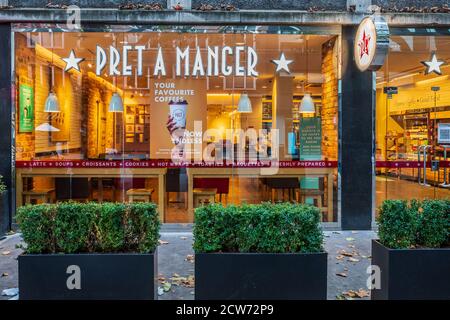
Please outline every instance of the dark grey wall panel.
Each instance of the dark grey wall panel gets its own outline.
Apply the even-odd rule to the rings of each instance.
[[[343,27],[342,34],[342,84],[340,122],[340,128],[339,132],[340,140],[341,203],[341,214],[342,230],[358,230],[371,229],[372,217],[373,183],[374,171],[373,163],[374,147],[374,125],[375,93],[373,89],[373,71],[360,72],[353,59],[353,45],[356,27]]]
[[[11,76],[11,29],[9,24],[0,24],[0,55],[2,62],[0,66],[0,127],[2,131],[0,135],[0,173],[3,177],[8,191],[0,200],[0,235],[9,229],[11,225],[11,212],[13,196],[12,163],[11,135],[12,131],[12,125],[11,121],[12,117],[11,88],[12,81]]]

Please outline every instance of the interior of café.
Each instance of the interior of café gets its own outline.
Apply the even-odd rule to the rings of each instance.
[[[207,26],[197,31],[192,26],[183,30],[164,28],[154,32],[129,31],[97,32],[15,32],[14,37],[16,89],[15,144],[17,206],[33,203],[64,201],[152,201],[158,204],[162,221],[169,223],[192,223],[194,208],[212,202],[227,204],[259,203],[264,201],[309,203],[320,208],[324,223],[338,223],[338,188],[337,167],[338,153],[338,83],[339,61],[337,35],[323,32],[305,33],[290,27],[258,27],[239,32],[222,27]],[[276,158],[286,166],[272,175],[265,175],[234,163],[224,168],[216,162],[242,155],[244,164],[253,153],[258,160]],[[208,166],[161,165],[180,155],[195,160],[213,159],[217,165]],[[398,127],[394,114],[389,117],[389,131]],[[303,162],[314,163],[309,167],[301,166]],[[422,119],[409,121],[415,126]],[[427,121],[434,121],[437,117],[430,116]],[[442,116],[450,112],[440,109]]]
[[[430,28],[424,29],[425,34],[417,34],[418,30],[410,27],[400,35],[391,36],[390,49],[384,67],[377,72],[376,117],[376,155],[378,161],[399,162],[402,166],[378,166],[376,180],[376,201],[378,206],[385,199],[407,199],[448,198],[450,194],[449,171],[444,163],[450,159],[448,136],[450,121],[450,37],[439,34],[439,29]],[[397,92],[390,96],[384,92],[384,87],[395,87]],[[429,165],[434,162],[436,166]],[[420,166],[415,165],[418,161]]]

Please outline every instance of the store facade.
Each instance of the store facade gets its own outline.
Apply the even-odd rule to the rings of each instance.
[[[412,132],[419,132],[434,121],[435,128],[446,123],[445,85],[449,80],[445,66],[449,58],[447,27],[428,29],[420,26],[412,28],[387,15],[391,39],[385,61],[378,71],[360,71],[354,61],[356,29],[364,14],[343,14],[345,23],[337,24],[331,14],[320,21],[305,13],[281,17],[276,12],[263,14],[258,18],[253,12],[191,13],[163,12],[144,12],[141,17],[132,19],[129,12],[114,10],[115,22],[108,21],[108,9],[101,20],[90,11],[75,29],[53,20],[68,20],[65,10],[52,10],[52,20],[43,9],[41,21],[26,21],[26,10],[16,9],[25,15],[2,26],[2,34],[11,40],[0,45],[6,59],[1,77],[2,93],[2,125],[13,129],[2,137],[2,173],[9,188],[9,224],[14,222],[15,208],[30,203],[65,201],[152,201],[158,204],[161,220],[167,223],[193,223],[195,207],[212,202],[227,204],[258,203],[263,201],[308,203],[321,208],[324,227],[348,229],[368,229],[373,227],[377,204],[384,198],[445,197],[445,162],[432,131],[426,139],[413,139]],[[418,184],[418,145],[427,145],[427,159],[440,160],[440,169],[431,172],[431,161],[426,161],[428,183]],[[384,87],[395,87],[399,93],[386,98]],[[440,85],[441,91],[428,92],[429,83]],[[232,20],[239,15],[239,23],[222,23],[223,16]],[[178,23],[167,23],[175,13]],[[298,15],[306,22],[298,24]],[[390,137],[398,139],[393,145]]]

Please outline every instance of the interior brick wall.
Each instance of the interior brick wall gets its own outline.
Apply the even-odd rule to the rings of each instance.
[[[331,39],[322,46],[322,72],[324,79],[322,86],[322,108],[321,112],[322,124],[322,146],[323,154],[326,160],[337,160],[338,156],[338,79],[337,74],[338,66],[336,39]]]

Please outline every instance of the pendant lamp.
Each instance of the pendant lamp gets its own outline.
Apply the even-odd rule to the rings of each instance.
[[[114,92],[111,98],[109,106],[109,112],[123,112],[124,110],[123,102],[121,96],[116,92]]]
[[[315,107],[314,102],[310,94],[311,93],[305,93],[299,107],[299,113],[304,113],[302,114],[309,113],[315,113]],[[308,73],[309,62],[308,55],[309,57],[308,46],[308,41],[306,38],[306,84],[308,81],[308,77],[309,71]],[[305,84],[304,87],[302,88],[305,88]]]
[[[251,113],[252,111],[252,107],[251,102],[249,98],[247,93],[242,93],[244,94],[241,94],[238,104],[238,109],[236,110],[240,113]]]
[[[49,94],[47,98],[46,98],[44,111],[48,113],[51,113],[60,112],[60,109],[58,100],[56,94],[55,94],[52,89]]]
[[[56,95],[54,91],[54,69],[53,62],[54,64],[53,55],[53,44],[51,53],[52,57],[51,66],[51,89],[47,98],[46,99],[44,109],[45,112],[50,113],[60,112],[60,108],[58,100]]]
[[[306,93],[301,101],[300,107],[299,108],[299,112],[302,113],[315,113],[315,106],[312,98],[310,94],[308,93]]]

